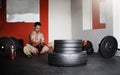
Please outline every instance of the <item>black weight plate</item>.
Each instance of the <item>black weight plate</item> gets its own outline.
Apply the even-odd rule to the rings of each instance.
[[[87,55],[86,51],[83,51],[79,53],[68,54],[64,53],[60,53],[50,52],[48,54],[48,61],[49,65],[59,66],[64,67],[77,66],[79,66],[87,64]]]
[[[54,47],[57,48],[82,48],[82,44],[78,44],[70,43],[65,44],[67,43],[63,44],[54,44]]]
[[[94,53],[94,49],[93,48],[89,48],[88,50],[87,48],[87,54],[90,55]]]
[[[54,44],[66,44],[70,43],[73,44],[82,44],[83,41],[81,40],[54,40]]]
[[[55,47],[54,52],[59,53],[78,53],[82,51],[82,48],[56,48]]]
[[[92,48],[93,47],[92,42],[88,40],[87,43],[86,47]]]
[[[118,46],[118,44],[116,38],[112,36],[107,36],[103,38],[99,45],[99,51],[102,56],[106,58],[110,58],[114,56],[117,50]]]
[[[18,39],[14,37],[10,37],[10,38],[13,42],[15,49],[18,50],[20,45]]]
[[[83,51],[87,51],[88,56],[89,55],[94,53],[94,51],[93,47],[92,42],[88,40],[87,43],[87,45],[85,46],[83,46]]]
[[[102,48],[101,47],[99,49],[100,50],[100,53],[103,57],[110,58],[110,57],[114,56],[115,53],[116,53],[117,50],[117,40],[113,36],[107,36],[107,37],[103,38],[102,43],[100,43],[100,46],[102,46]],[[107,39],[107,41],[104,40]],[[109,38],[108,38],[109,37]],[[109,39],[109,40],[108,40]],[[108,41],[109,41],[109,42]],[[102,44],[102,45],[101,45]]]
[[[12,40],[7,37],[1,37],[0,40],[0,55],[3,56],[9,56],[9,55],[11,51],[11,47],[13,44],[13,42],[11,41]]]
[[[23,50],[24,46],[24,41],[22,39],[18,39],[20,45],[18,50]]]

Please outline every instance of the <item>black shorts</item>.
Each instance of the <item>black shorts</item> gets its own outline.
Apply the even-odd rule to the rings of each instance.
[[[40,53],[41,51],[43,47],[44,46],[36,46],[36,48],[37,48]]]

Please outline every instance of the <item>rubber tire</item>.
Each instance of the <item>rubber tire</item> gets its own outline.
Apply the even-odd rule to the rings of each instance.
[[[55,47],[54,52],[59,53],[78,53],[82,51],[82,48],[56,48]]]
[[[79,66],[87,64],[87,55],[86,51],[83,51],[79,53],[68,54],[64,53],[60,53],[50,52],[48,54],[48,61],[49,65],[57,66],[62,67],[70,67]]]
[[[57,48],[82,48],[82,44],[77,44],[69,43],[65,44],[67,43],[63,44],[54,44],[54,47]]]
[[[54,40],[54,43],[57,44],[69,44],[67,43],[76,44],[82,44],[82,40]]]

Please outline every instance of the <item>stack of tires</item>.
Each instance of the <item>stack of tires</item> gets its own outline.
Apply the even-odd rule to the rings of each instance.
[[[83,45],[82,44],[82,40],[55,40],[54,43],[54,52],[49,52],[48,55],[48,61],[50,65],[59,66],[65,67],[66,66],[78,66],[87,64],[87,52],[82,50]]]

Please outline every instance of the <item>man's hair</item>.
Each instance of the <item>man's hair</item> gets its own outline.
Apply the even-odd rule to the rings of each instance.
[[[36,25],[41,26],[41,23],[39,22],[35,22],[34,25],[34,27],[38,26]]]

